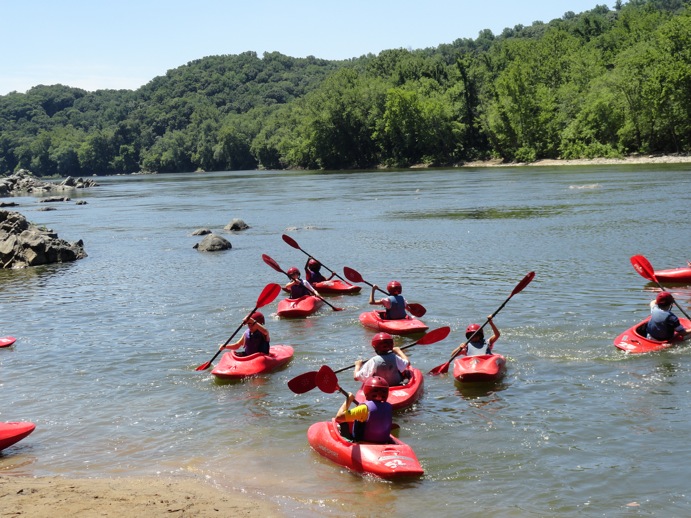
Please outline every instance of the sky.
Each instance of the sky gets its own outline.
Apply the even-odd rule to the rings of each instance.
[[[0,55],[0,96],[15,91],[23,93],[34,86],[60,84],[92,91],[99,89],[136,89],[170,70],[210,55],[233,55],[252,50],[259,55],[276,51],[291,57],[313,56],[331,60],[347,59],[394,48],[421,49],[450,43],[460,38],[476,39],[482,30],[489,29],[497,36],[507,27],[530,25],[535,21],[548,22],[569,12],[580,13],[601,4],[613,8],[614,1],[582,0],[309,0],[288,2],[275,0],[115,0],[0,0],[0,31],[3,49]]]

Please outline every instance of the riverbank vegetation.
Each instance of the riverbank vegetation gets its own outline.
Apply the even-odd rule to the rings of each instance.
[[[277,53],[208,56],[167,72],[137,90],[102,90],[91,92],[62,85],[37,86],[24,93],[13,92],[0,98],[0,174],[26,168],[40,176],[132,173],[137,171],[178,172],[201,170],[283,169],[287,168],[336,169],[456,164],[490,158],[529,162],[541,159],[612,158],[634,153],[689,154],[691,144],[691,0],[618,0],[613,9],[603,5],[579,14],[568,12],[558,19],[505,29],[499,36],[486,29],[475,39],[463,38],[434,48],[411,50],[393,49],[340,62],[311,58],[293,58]]]

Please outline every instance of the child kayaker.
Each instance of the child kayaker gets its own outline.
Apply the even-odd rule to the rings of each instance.
[[[365,362],[358,360],[355,363],[354,378],[357,381],[364,381],[373,376],[377,376],[382,378],[387,382],[389,386],[400,386],[406,378],[405,374],[406,370],[410,363],[408,358],[400,348],[394,346],[393,337],[387,333],[382,332],[375,335],[372,339],[371,344],[377,354]]]
[[[327,279],[320,271],[321,267],[321,263],[316,260],[312,258],[308,258],[305,267],[306,281],[310,283],[323,282],[332,278],[336,274],[334,273]]]
[[[285,285],[285,289],[290,293],[290,299],[296,299],[308,295],[313,295],[319,296],[318,292],[314,288],[309,282],[300,278],[300,273],[297,267],[292,266],[286,272],[291,280]]]
[[[466,339],[470,339],[475,334],[472,341],[467,341],[456,348],[453,352],[451,356],[462,355],[473,356],[491,354],[494,344],[500,336],[500,332],[493,321],[492,315],[486,317],[492,329],[493,333],[489,340],[485,340],[483,331],[480,325],[475,323],[469,325],[466,329]]]
[[[678,317],[671,312],[671,307],[674,302],[674,298],[669,292],[661,291],[657,296],[655,300],[650,302],[651,313],[651,317],[647,325],[647,338],[662,341],[682,340],[686,335],[691,333],[691,328],[687,329],[682,325]]]
[[[354,395],[350,392],[345,402],[341,405],[335,418],[336,422],[343,423],[353,422],[352,436],[354,441],[363,441],[383,444],[389,442],[392,425],[393,411],[392,405],[387,402],[389,391],[389,385],[382,377],[374,376],[365,381],[363,388],[366,401],[351,410],[348,409],[354,400]]]
[[[242,335],[235,343],[224,346],[222,343],[219,349],[226,349],[237,350],[244,345],[244,350],[236,354],[239,356],[248,356],[255,353],[260,352],[264,354],[269,354],[270,350],[270,337],[269,332],[265,326],[265,317],[261,312],[256,311],[250,316],[244,322],[248,327]]]
[[[391,320],[403,319],[407,317],[406,311],[409,311],[409,307],[402,294],[402,286],[400,282],[395,280],[388,283],[387,288],[388,296],[378,300],[374,299],[375,290],[380,289],[376,284],[372,286],[369,302],[372,305],[382,305],[386,310],[385,318]]]

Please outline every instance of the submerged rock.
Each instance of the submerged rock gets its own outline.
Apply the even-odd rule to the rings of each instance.
[[[221,236],[212,233],[205,236],[201,242],[194,245],[193,248],[194,248],[200,251],[219,251],[233,248],[230,242]]]

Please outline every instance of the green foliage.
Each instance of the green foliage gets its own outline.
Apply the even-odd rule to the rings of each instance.
[[[144,170],[162,172],[217,170],[305,168],[341,169],[423,164],[446,165],[489,156],[527,162],[543,158],[611,157],[629,153],[690,153],[691,147],[691,4],[690,0],[617,0],[612,11],[604,4],[579,14],[568,12],[558,19],[505,29],[498,37],[484,29],[475,40],[463,38],[436,48],[416,50],[392,49],[345,61],[289,57],[273,51],[260,57],[254,52],[202,58],[167,72],[136,91],[106,90],[90,92],[61,85],[37,86],[24,93],[13,92],[0,98],[0,174],[26,167],[38,175],[78,175],[129,173]]]

